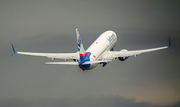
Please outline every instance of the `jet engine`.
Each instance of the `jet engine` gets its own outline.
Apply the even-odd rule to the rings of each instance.
[[[117,58],[121,61],[124,61],[130,57],[128,56],[126,57],[119,57]],[[129,51],[127,49],[123,49],[120,51],[124,51],[122,52]]]
[[[73,59],[75,63],[76,62],[79,61],[77,59]]]

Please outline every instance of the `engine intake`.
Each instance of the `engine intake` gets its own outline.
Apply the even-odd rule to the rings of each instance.
[[[121,61],[124,61],[130,57],[128,56],[126,57],[119,57],[117,58]],[[129,51],[127,49],[123,49],[120,51],[124,51],[122,52]]]
[[[124,61],[130,57],[119,57],[117,58],[121,61]]]

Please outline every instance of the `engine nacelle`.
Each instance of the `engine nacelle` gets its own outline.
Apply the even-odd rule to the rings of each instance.
[[[120,61],[124,61],[130,57],[128,56],[126,57],[118,57],[118,58]],[[129,51],[127,49],[123,49],[120,51]]]
[[[75,61],[73,62],[78,62],[78,60],[76,59],[72,59]]]

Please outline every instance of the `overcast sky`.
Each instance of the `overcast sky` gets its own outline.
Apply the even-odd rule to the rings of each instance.
[[[180,107],[180,69],[179,65],[180,57],[180,2],[176,0],[92,0],[86,1],[82,0],[0,0],[0,88],[0,107],[8,107],[12,106],[17,107],[57,107],[61,106],[66,107],[72,106],[77,107],[81,106],[86,107],[108,107],[112,106],[145,107],[156,107],[169,106]],[[128,49],[129,50],[159,47],[168,45],[168,35],[172,36],[171,37],[173,52],[169,49],[143,54],[136,57],[131,57],[127,60],[123,62],[116,60],[103,67],[99,65],[94,69],[87,71],[83,71],[77,66],[51,65],[44,64],[52,59],[38,57],[15,55],[11,58],[12,51],[10,42],[13,42],[16,50],[19,51],[46,52],[77,52],[76,34],[74,30],[78,27],[85,49],[102,33],[107,30],[114,30],[119,38],[114,50]],[[63,60],[54,60],[57,61],[65,61]]]

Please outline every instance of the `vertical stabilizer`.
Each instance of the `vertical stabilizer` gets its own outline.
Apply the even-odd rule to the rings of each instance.
[[[82,41],[80,37],[80,35],[78,29],[76,29],[77,42],[78,46],[78,50],[80,54],[85,54],[85,52]]]

